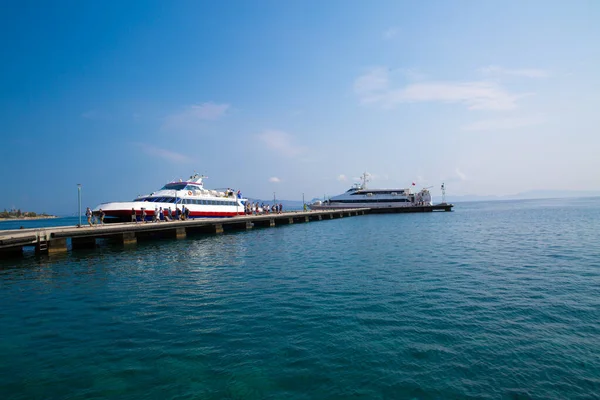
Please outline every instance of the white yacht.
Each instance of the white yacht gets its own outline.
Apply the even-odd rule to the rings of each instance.
[[[171,217],[176,214],[178,208],[181,212],[183,206],[189,210],[189,218],[224,217],[230,217],[238,215],[244,215],[244,210],[246,199],[242,198],[240,191],[236,193],[232,189],[222,190],[208,190],[204,188],[203,180],[208,177],[195,174],[186,181],[174,181],[166,184],[159,190],[148,195],[140,196],[130,202],[111,202],[99,204],[93,211],[96,215],[102,210],[105,214],[107,222],[130,222],[133,211],[139,219],[144,209],[146,214],[146,219],[151,220],[157,208],[158,211],[162,206],[163,214],[167,215],[171,210]]]
[[[365,172],[361,177],[361,183],[356,184],[346,192],[324,201],[318,201],[308,206],[312,209],[317,210],[360,208],[391,208],[421,206],[432,206],[432,197],[427,187],[414,194],[410,188],[380,189],[374,189],[366,187],[369,180],[369,174]]]

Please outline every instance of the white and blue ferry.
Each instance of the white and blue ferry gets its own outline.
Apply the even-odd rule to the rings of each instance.
[[[370,208],[372,209],[385,208],[412,207],[417,206],[432,206],[432,201],[431,194],[427,188],[421,190],[417,193],[413,193],[410,188],[383,189],[373,189],[366,187],[369,180],[369,174],[365,172],[361,177],[361,183],[358,183],[344,193],[330,198],[324,201],[318,201],[309,205],[310,209],[317,210],[344,209],[357,208]]]

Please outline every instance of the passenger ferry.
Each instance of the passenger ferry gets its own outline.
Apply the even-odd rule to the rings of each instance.
[[[182,210],[183,205],[189,212],[189,218],[226,217],[232,217],[238,215],[244,215],[244,207],[247,199],[242,198],[241,193],[229,189],[220,191],[216,190],[209,190],[204,188],[203,180],[206,176],[195,174],[186,181],[174,181],[166,184],[159,190],[148,195],[140,196],[130,202],[110,202],[100,204],[92,211],[98,215],[101,209],[106,215],[106,222],[128,222],[132,220],[132,214],[135,210],[137,218],[141,217],[143,209],[146,213],[146,219],[151,220],[156,209],[163,208],[163,215],[167,215],[171,209],[171,217],[176,214],[177,209]]]
[[[390,208],[418,206],[432,206],[432,199],[428,188],[423,189],[417,193],[412,193],[411,188],[381,189],[371,189],[366,187],[369,180],[369,174],[365,172],[361,177],[361,183],[358,183],[344,193],[333,197],[325,201],[318,201],[308,206],[313,210],[345,209],[352,208]]]

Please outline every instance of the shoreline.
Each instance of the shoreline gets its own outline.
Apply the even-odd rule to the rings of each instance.
[[[59,217],[57,216],[38,216],[34,217],[23,217],[15,218],[0,218],[0,222],[5,221],[20,221],[33,220],[50,219],[54,219]]]

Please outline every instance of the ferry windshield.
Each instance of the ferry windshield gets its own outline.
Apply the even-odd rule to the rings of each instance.
[[[169,183],[165,185],[161,190],[183,190],[186,186],[188,184],[184,183]]]

